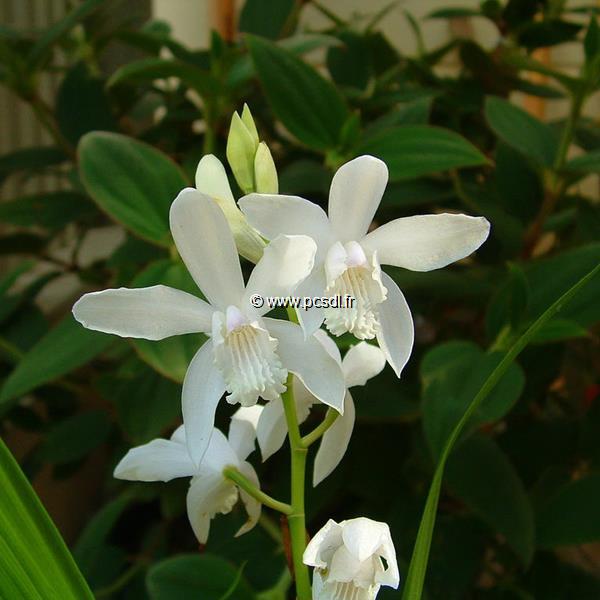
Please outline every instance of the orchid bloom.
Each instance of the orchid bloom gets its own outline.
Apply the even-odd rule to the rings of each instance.
[[[313,600],[374,600],[381,586],[385,585],[396,589],[399,584],[399,574],[395,550],[388,525],[363,517],[359,517],[337,523],[330,519],[308,544],[303,556],[303,561],[306,565],[314,567],[313,582]]]
[[[341,366],[344,375],[346,390],[343,415],[337,418],[323,436],[315,458],[313,477],[313,486],[317,485],[333,471],[342,459],[348,447],[354,426],[355,418],[355,408],[353,399],[349,391],[351,387],[365,385],[367,381],[381,372],[385,365],[385,357],[379,348],[366,342],[362,342],[350,348],[342,361],[339,349],[333,340],[321,329],[314,334],[327,351]],[[276,401],[266,405],[260,416],[257,427],[257,438],[261,452],[264,461],[277,451],[284,443],[287,432],[287,426],[282,402]],[[311,408],[319,400],[297,379],[294,383],[294,396],[299,425],[307,419]]]
[[[360,339],[376,339],[398,377],[411,354],[414,335],[412,316],[404,296],[393,280],[379,268],[381,263],[418,271],[427,271],[443,267],[474,252],[487,238],[490,225],[484,217],[472,217],[461,214],[435,214],[398,218],[367,233],[388,182],[388,169],[383,161],[368,155],[359,157],[343,165],[333,177],[329,197],[329,216],[317,205],[298,196],[250,194],[240,199],[239,204],[249,223],[268,240],[280,234],[304,234],[313,238],[318,246],[313,273],[298,287],[297,295],[304,297],[343,295],[347,294],[356,300],[355,305],[347,308],[312,308],[298,314],[307,336],[316,331],[324,320],[328,330],[336,336],[348,331]]]
[[[113,475],[118,479],[149,482],[160,481],[167,482],[178,477],[191,477],[187,498],[187,510],[190,523],[199,542],[205,544],[208,538],[211,519],[218,513],[228,514],[240,497],[247,511],[248,519],[235,536],[245,533],[255,526],[261,514],[261,503],[222,475],[225,467],[235,467],[258,488],[259,484],[255,469],[245,460],[254,448],[255,428],[261,407],[256,406],[248,408],[240,408],[232,417],[228,439],[215,427],[203,461],[199,468],[192,460],[187,449],[185,429],[183,425],[176,429],[170,439],[156,439],[146,444],[130,449],[116,467]]]
[[[284,390],[288,372],[297,375],[318,399],[342,413],[345,390],[341,369],[313,336],[305,340],[301,327],[291,322],[263,317],[268,308],[255,309],[249,301],[255,293],[264,296],[288,296],[312,269],[315,243],[307,236],[280,236],[268,245],[245,285],[232,235],[222,211],[212,199],[194,189],[187,188],[180,193],[172,205],[170,213],[171,231],[179,253],[193,278],[208,302],[185,292],[161,285],[137,289],[118,288],[86,294],[72,307],[75,318],[87,328],[127,337],[158,340],[174,335],[202,332],[210,336],[193,357],[183,382],[182,409],[188,447],[193,461],[199,464],[208,446],[218,402],[227,390],[227,402],[251,406],[261,397],[267,400],[276,400]]]

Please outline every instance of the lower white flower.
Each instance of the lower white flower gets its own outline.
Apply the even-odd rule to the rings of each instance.
[[[326,351],[341,366],[345,381],[346,391],[344,402],[344,411],[324,434],[315,458],[313,477],[314,487],[327,477],[341,461],[349,444],[355,421],[355,407],[349,388],[362,385],[382,371],[385,365],[385,356],[379,348],[365,342],[361,342],[350,348],[342,360],[338,347],[325,331],[319,329],[314,335]],[[263,462],[282,447],[287,433],[287,427],[282,401],[278,400],[266,405],[260,416],[257,427],[257,438],[261,451]],[[294,396],[298,420],[300,424],[306,420],[314,403],[320,402],[299,380],[294,380]]]
[[[303,556],[303,561],[306,565],[314,567],[313,582],[313,600],[374,600],[383,584],[396,589],[399,584],[399,574],[395,551],[388,524],[362,517],[336,523],[330,519],[308,544]]]
[[[151,482],[158,481],[166,482],[179,477],[191,477],[187,498],[187,512],[193,530],[199,542],[205,544],[208,538],[211,519],[217,514],[228,514],[240,497],[248,514],[247,522],[241,527],[236,536],[247,532],[255,526],[261,514],[261,504],[222,474],[225,467],[233,466],[255,485],[260,486],[254,468],[245,460],[254,448],[256,423],[263,407],[254,406],[250,408],[241,408],[232,416],[228,439],[217,428],[213,430],[205,456],[199,468],[195,465],[188,451],[184,426],[180,426],[169,439],[156,439],[146,444],[131,449],[115,468],[114,476],[120,479]]]

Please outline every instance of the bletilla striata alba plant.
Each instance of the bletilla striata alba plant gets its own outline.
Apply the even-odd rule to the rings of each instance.
[[[238,185],[247,195],[236,205],[223,164],[211,154],[201,159],[196,174],[196,188],[184,188],[170,207],[171,232],[178,252],[202,294],[197,296],[161,285],[138,289],[110,289],[86,294],[72,307],[76,319],[85,327],[125,337],[155,340],[198,331],[208,335],[189,365],[182,389],[183,424],[167,439],[158,439],[129,451],[115,468],[115,478],[140,481],[166,481],[180,477],[191,477],[187,503],[189,521],[199,542],[206,543],[211,519],[218,513],[229,513],[240,498],[249,516],[238,535],[250,530],[257,522],[263,505],[287,516],[297,599],[308,600],[373,600],[383,584],[396,588],[400,583],[394,547],[388,525],[362,517],[337,523],[330,519],[307,546],[304,503],[307,453],[311,445],[320,440],[313,476],[313,486],[328,476],[342,460],[354,429],[354,403],[348,389],[365,383],[380,372],[387,361],[399,377],[410,356],[414,337],[411,313],[401,290],[379,265],[386,264],[421,271],[436,269],[472,254],[485,240],[490,230],[485,218],[453,214],[425,215],[398,219],[370,231],[370,225],[389,179],[385,163],[371,156],[361,156],[343,165],[332,178],[328,216],[318,205],[299,197],[278,195],[277,173],[268,147],[261,141],[248,107],[233,116],[226,154]],[[261,491],[258,476],[247,459],[258,443],[264,461],[281,448],[287,435],[291,452],[289,502],[278,500]],[[250,300],[257,294],[266,297],[349,295],[355,302],[346,308],[288,310],[288,320],[266,316],[269,304],[257,309]],[[242,405],[232,417],[227,437],[214,427],[216,410],[223,395],[228,403]],[[320,425],[302,436],[300,429],[315,403],[330,407]],[[335,336],[351,332],[359,340],[342,358],[335,342],[321,326]],[[245,282],[238,254],[255,264]],[[308,566],[313,567],[312,586]]]

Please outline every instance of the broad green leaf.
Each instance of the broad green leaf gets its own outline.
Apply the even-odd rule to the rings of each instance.
[[[114,339],[112,336],[88,330],[75,321],[69,313],[60,323],[46,334],[21,360],[15,369],[5,381],[0,391],[0,413],[7,408],[9,402],[44,384],[56,379],[87,363],[105,350]]]
[[[196,598],[206,600],[254,600],[256,596],[239,572],[233,565],[221,558],[207,554],[199,555],[182,555],[169,558],[153,565],[147,573],[146,583],[149,595],[151,600],[176,600]]]
[[[571,159],[565,166],[565,170],[584,173],[600,173],[600,150],[596,150]]]
[[[331,180],[331,175],[325,166],[320,162],[309,159],[301,159],[291,163],[283,168],[278,174],[279,180],[279,189],[281,194],[292,194],[299,195],[306,194],[306,197],[311,197],[312,194],[318,194],[327,195]]]
[[[48,600],[93,600],[93,596],[60,535],[23,473],[2,440],[0,439],[0,522],[0,557],[0,597],[7,599]]]
[[[56,102],[56,117],[62,133],[71,143],[76,144],[83,135],[93,130],[113,131],[117,130],[117,123],[112,111],[108,98],[105,93],[103,80],[92,75],[85,63],[76,63],[67,73],[59,89]]]
[[[124,83],[140,84],[150,83],[157,79],[177,77],[187,86],[196,91],[203,97],[216,95],[220,88],[220,83],[208,72],[197,66],[177,60],[154,57],[150,57],[127,63],[118,69],[111,77],[107,83],[108,87],[114,87]]]
[[[555,342],[582,337],[588,336],[588,331],[577,322],[567,319],[553,319],[544,325],[532,339],[532,344],[543,344],[551,342]]]
[[[248,33],[262,36],[266,38],[277,39],[293,13],[296,4],[295,0],[279,0],[275,3],[270,0],[246,0],[240,14],[238,28],[240,32]]]
[[[157,341],[138,339],[131,340],[134,347],[142,359],[161,374],[179,383],[183,381],[188,366],[194,355],[207,338],[202,334],[189,334],[180,336],[175,336]],[[160,284],[167,285],[188,292],[197,296],[203,297],[182,263],[165,260],[153,263],[134,280],[131,287],[143,287]]]
[[[548,307],[543,313],[512,346],[479,390],[471,402],[446,443],[437,465],[427,498],[420,524],[402,596],[403,600],[421,600],[437,512],[438,504],[442,486],[445,466],[455,444],[479,407],[496,385],[510,366],[544,324],[552,318],[600,272],[600,264],[597,265]]]
[[[385,161],[389,167],[391,181],[414,179],[421,176],[452,169],[484,165],[488,162],[485,156],[467,140],[452,131],[437,127],[412,125],[406,125],[390,128],[362,141],[354,154],[371,154]]]
[[[502,354],[486,354],[477,345],[470,342],[453,341],[441,344],[429,351],[423,359],[420,370],[424,388],[422,409],[424,430],[435,456],[439,456],[444,445],[479,389],[502,359]],[[471,429],[483,423],[496,421],[504,416],[512,407],[518,399],[523,389],[525,378],[519,365],[512,364],[470,420],[468,428]]]
[[[68,158],[63,150],[56,147],[48,146],[42,147],[31,147],[15,151],[4,155],[0,157],[0,183],[10,175],[17,172],[23,172],[34,171],[58,165],[64,162]]]
[[[579,32],[583,27],[579,24],[551,18],[524,24],[519,30],[517,38],[520,44],[525,48],[531,50],[537,48],[551,46],[574,40]]]
[[[485,115],[489,125],[496,135],[504,142],[544,167],[551,167],[557,153],[558,141],[556,134],[548,125],[538,120],[522,109],[501,98],[494,96],[490,96],[486,99],[485,108]]]
[[[496,532],[501,534],[526,566],[531,560],[534,550],[534,521],[532,507],[521,480],[506,456],[493,440],[480,436],[475,436],[459,445],[448,460],[447,469],[447,479],[449,488],[476,514]]]
[[[166,427],[173,423],[181,413],[181,387],[170,380],[166,379],[140,361],[140,369],[128,377],[124,376],[117,378],[111,375],[100,381],[100,388],[105,398],[116,405],[119,423],[132,443],[136,445],[145,443],[161,435]]]
[[[426,18],[431,19],[450,19],[481,16],[481,11],[466,7],[449,7],[435,10],[429,13]]]
[[[543,503],[537,515],[537,544],[543,548],[551,548],[563,545],[575,545],[600,541],[600,520],[598,516],[598,508],[600,504],[600,474],[595,473],[583,477],[565,485]]]
[[[433,97],[428,96],[405,103],[394,110],[390,112],[370,123],[363,133],[364,139],[375,136],[383,132],[388,128],[403,125],[426,125],[429,119]]]
[[[95,207],[85,195],[77,192],[65,190],[32,195],[23,197],[18,199],[0,204],[0,220],[10,224],[27,227],[38,226],[53,230],[59,229],[71,222],[96,213]]]
[[[105,411],[99,410],[93,410],[77,414],[61,421],[48,431],[39,451],[44,460],[54,464],[64,464],[76,461],[85,457],[93,450],[106,441],[111,428],[111,424]]]
[[[399,208],[403,209],[407,208],[432,204],[445,203],[454,198],[454,192],[451,187],[446,182],[433,179],[422,178],[422,179],[409,180],[391,183],[386,188],[380,207],[383,209],[387,208],[394,209]]]
[[[326,59],[327,68],[333,80],[337,85],[349,87],[358,90],[364,90],[373,74],[372,64],[368,44],[368,38],[349,29],[339,31],[338,36],[343,44],[329,48]]]
[[[78,148],[82,180],[89,194],[105,212],[139,236],[163,246],[169,246],[170,240],[168,215],[170,206],[175,197],[187,184],[183,173],[171,159],[158,150],[146,144],[120,134],[101,132],[90,132],[82,138]]]
[[[132,494],[123,494],[103,506],[86,525],[79,537],[73,551],[74,558],[87,580],[98,586],[106,585],[111,582],[105,581],[104,567],[103,563],[106,556],[110,554],[111,545],[108,538],[117,521],[132,502]]]
[[[43,61],[49,48],[59,40],[64,35],[101,5],[105,0],[84,0],[80,3],[63,18],[49,28],[45,30],[34,46],[31,50],[27,58],[31,67],[34,67]]]
[[[298,58],[293,53],[259,37],[249,35],[246,39],[257,73],[268,101],[275,115],[298,140],[310,147],[321,151],[335,148],[339,141],[342,128],[349,116],[349,111],[337,89],[313,68]]]

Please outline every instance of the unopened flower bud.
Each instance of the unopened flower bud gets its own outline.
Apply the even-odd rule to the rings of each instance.
[[[256,152],[254,162],[255,189],[256,193],[273,194],[278,194],[278,178],[276,168],[270,150],[265,142],[261,142]]]

